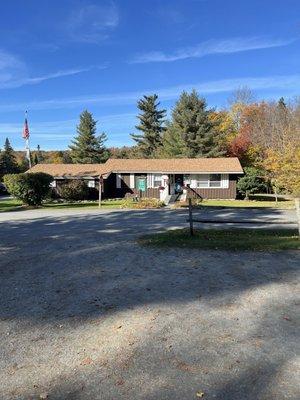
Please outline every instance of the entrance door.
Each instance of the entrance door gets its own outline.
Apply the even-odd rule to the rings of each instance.
[[[183,188],[183,174],[175,174],[174,177],[174,188],[172,194],[181,194],[183,191],[182,186]]]

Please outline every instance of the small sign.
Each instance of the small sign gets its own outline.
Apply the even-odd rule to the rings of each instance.
[[[144,178],[138,180],[138,188],[140,191],[145,192],[146,190],[146,179],[142,179]]]

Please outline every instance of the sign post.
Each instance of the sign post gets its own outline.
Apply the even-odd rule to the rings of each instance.
[[[190,198],[188,199],[189,213],[189,219],[190,231],[190,235],[193,236],[194,234],[193,223],[192,206],[192,199]]]
[[[102,194],[102,190],[103,178],[100,174],[99,179],[99,194],[98,203],[98,207],[101,208]]]

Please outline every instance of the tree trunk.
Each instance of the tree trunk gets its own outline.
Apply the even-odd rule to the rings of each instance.
[[[296,212],[297,216],[298,228],[299,240],[300,238],[300,198],[295,198]]]
[[[274,189],[275,199],[276,204],[278,201],[277,187],[275,185]]]

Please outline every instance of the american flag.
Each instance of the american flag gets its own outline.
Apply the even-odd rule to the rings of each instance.
[[[24,139],[28,139],[30,135],[29,130],[27,118],[25,118],[24,126],[23,129],[22,136]]]

